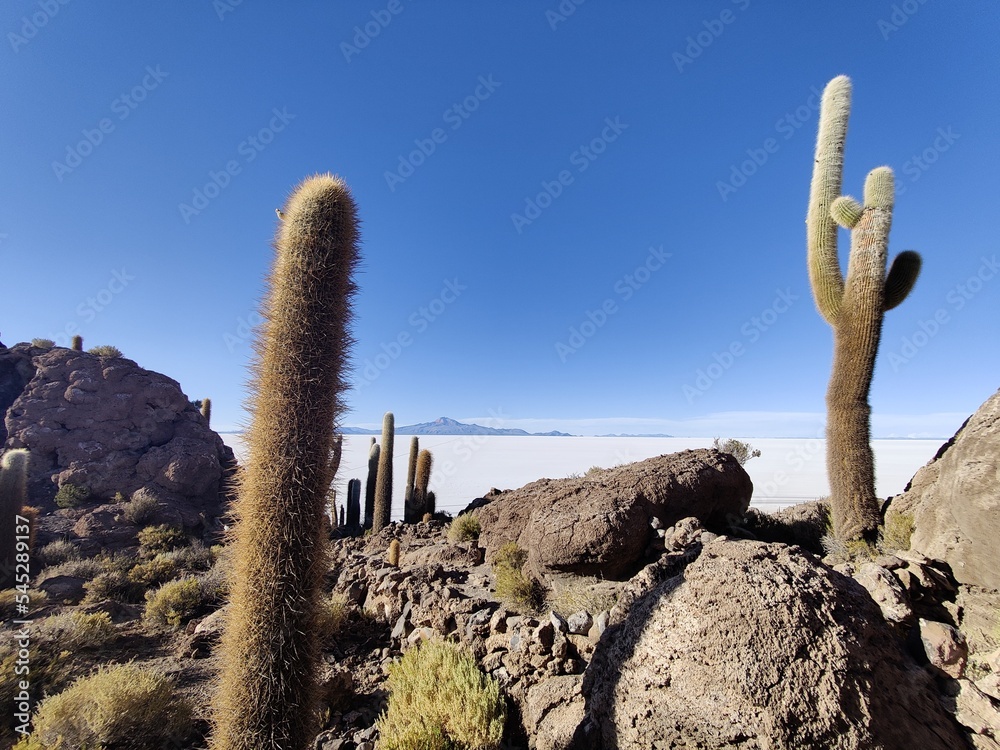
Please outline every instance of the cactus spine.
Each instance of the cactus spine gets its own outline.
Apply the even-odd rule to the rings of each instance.
[[[377,483],[378,468],[380,457],[380,448],[373,437],[369,454],[369,463],[366,487],[364,515],[364,527],[368,529],[372,528],[374,515],[375,499],[375,495]]]
[[[248,457],[237,502],[230,612],[223,637],[220,684],[214,707],[213,750],[304,750],[312,745],[318,728],[317,688],[319,597],[326,566],[324,523],[335,425],[343,410],[342,395],[346,387],[353,275],[358,259],[357,209],[345,182],[328,174],[305,179],[288,198],[276,236],[274,260],[262,312],[265,322],[258,335],[251,387],[252,422],[247,436]]]
[[[383,419],[382,442],[378,464],[377,479],[375,491],[375,503],[372,529],[376,532],[388,525],[391,517],[391,502],[393,478],[392,473],[393,446],[394,442],[394,416],[392,412],[386,412]]]
[[[207,425],[210,425],[211,418],[212,404],[210,398],[204,398],[201,402],[201,407],[200,411],[205,420]]]
[[[914,286],[920,269],[920,255],[906,250],[896,257],[886,276],[888,245],[894,202],[894,177],[888,166],[872,170],[865,180],[863,204],[841,194],[843,158],[850,107],[851,83],[845,75],[829,82],[823,94],[807,221],[808,270],[816,307],[834,331],[834,359],[827,394],[827,463],[831,493],[832,520],[835,535],[842,540],[875,540],[880,522],[880,508],[875,492],[874,461],[870,443],[870,407],[868,400],[884,313],[902,302]],[[851,246],[845,282],[837,252],[837,223],[851,230]]]
[[[414,503],[414,487],[418,454],[419,452],[419,440],[417,436],[412,436],[410,443],[407,478],[405,487],[404,516],[404,523],[414,523],[420,518],[421,510],[419,506]]]
[[[353,527],[360,526],[361,521],[360,514],[360,491],[361,487],[359,479],[351,479],[348,484],[348,495],[346,505],[346,526]]]
[[[17,515],[24,515],[24,508],[27,502],[27,489],[30,454],[26,449],[7,450],[0,459],[0,546],[0,586],[5,587],[13,585],[15,578]],[[30,530],[34,531],[33,521]]]

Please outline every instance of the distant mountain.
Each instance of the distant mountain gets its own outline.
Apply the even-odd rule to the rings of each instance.
[[[676,436],[665,434],[607,434],[598,436],[596,437],[619,438],[672,438]]]
[[[524,430],[513,428],[494,428],[473,424],[462,423],[447,417],[442,417],[434,421],[399,427],[395,431],[395,435],[477,435],[500,436],[555,436],[566,437],[571,435],[556,431],[544,433],[530,433]],[[346,435],[381,435],[381,430],[348,427],[343,427],[340,432]]]

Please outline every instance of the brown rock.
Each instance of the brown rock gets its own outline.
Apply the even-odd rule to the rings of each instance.
[[[501,545],[514,540],[529,553],[528,567],[540,577],[570,573],[620,580],[630,577],[639,568],[655,534],[651,522],[665,529],[692,515],[710,529],[723,530],[731,520],[742,517],[751,499],[752,481],[733,456],[707,448],[666,455],[570,479],[542,479],[516,490],[493,495],[492,500],[475,510],[483,528],[478,541],[485,548],[488,561]]]
[[[942,446],[935,457],[915,474],[903,494],[893,498],[887,514],[912,514],[915,529],[910,539],[911,549],[929,557],[946,561],[959,582],[1000,591],[1000,566],[996,562],[996,541],[1000,536],[1000,447],[1000,390],[971,416],[951,440]]]
[[[647,749],[652,746],[722,748],[839,748],[843,750],[906,748],[949,750],[963,747],[963,740],[940,705],[930,675],[909,660],[868,594],[854,581],[836,573],[794,547],[750,541],[716,541],[706,545],[699,558],[636,602],[625,621],[605,632],[587,674],[584,687],[590,720],[606,747]]]
[[[574,738],[584,717],[584,701],[581,693],[582,675],[554,676],[536,684],[527,691],[522,712],[522,720],[526,733],[531,739],[534,750],[569,750],[575,747]]]
[[[944,623],[921,619],[919,623],[920,638],[926,655],[931,665],[943,675],[956,679],[963,677],[968,655],[968,648],[964,636],[954,627]]]

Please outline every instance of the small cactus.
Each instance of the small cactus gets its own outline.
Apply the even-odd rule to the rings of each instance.
[[[206,424],[210,426],[212,407],[212,403],[210,398],[204,398],[201,402],[200,414],[204,417]]]
[[[434,513],[433,507],[428,507],[428,487],[431,475],[432,465],[432,455],[429,450],[423,449],[419,454],[417,459],[413,497],[414,497],[413,503],[417,511],[421,516],[427,512]]]
[[[7,450],[0,459],[0,552],[0,588],[5,588],[13,584],[16,558],[16,537],[17,515],[24,515],[24,509],[28,498],[27,489],[30,455],[27,449]]]
[[[83,340],[82,336],[78,335],[74,335],[71,340],[71,349],[75,351],[83,351]]]
[[[378,465],[377,479],[375,493],[375,505],[373,517],[373,531],[377,532],[389,524],[391,517],[391,510],[393,475],[394,416],[392,412],[386,412],[383,419],[382,443]]]
[[[345,525],[349,527],[355,527],[360,526],[361,521],[360,514],[360,496],[361,484],[359,479],[352,479],[348,482],[346,513],[346,521]]]
[[[871,447],[869,394],[885,312],[901,303],[913,288],[920,269],[920,255],[909,250],[897,255],[886,275],[889,236],[894,205],[894,176],[888,167],[875,168],[866,177],[863,203],[840,195],[847,127],[850,111],[851,83],[845,75],[831,80],[823,93],[807,221],[809,277],[817,309],[834,330],[834,358],[827,394],[827,463],[831,493],[830,499],[834,536],[843,541],[875,541],[881,519],[879,502],[875,492],[874,461]],[[851,245],[846,280],[841,270],[837,246],[837,223],[851,230]]]
[[[387,553],[387,561],[390,566],[398,568],[400,559],[400,544],[398,539],[393,539],[389,545]]]

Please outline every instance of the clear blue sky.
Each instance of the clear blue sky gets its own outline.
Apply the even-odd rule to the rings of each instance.
[[[115,344],[138,363],[177,378],[190,398],[212,397],[215,427],[230,430],[242,422],[248,339],[270,258],[276,208],[302,176],[328,170],[346,177],[361,209],[364,260],[356,306],[354,380],[345,424],[376,426],[387,409],[404,425],[445,415],[537,430],[767,436],[816,434],[832,357],[831,332],[813,306],[806,272],[804,222],[816,126],[815,91],[841,72],[854,80],[854,104],[846,157],[845,191],[859,194],[866,171],[884,163],[896,169],[899,187],[890,250],[917,249],[925,269],[911,298],[887,315],[872,395],[876,435],[947,436],[997,388],[1000,279],[997,269],[1000,144],[999,6],[991,0],[906,2],[584,2],[560,19],[558,1],[512,3],[431,1],[100,3],[11,0],[2,10],[0,233],[0,338],[6,343],[82,332],[86,345]]]

